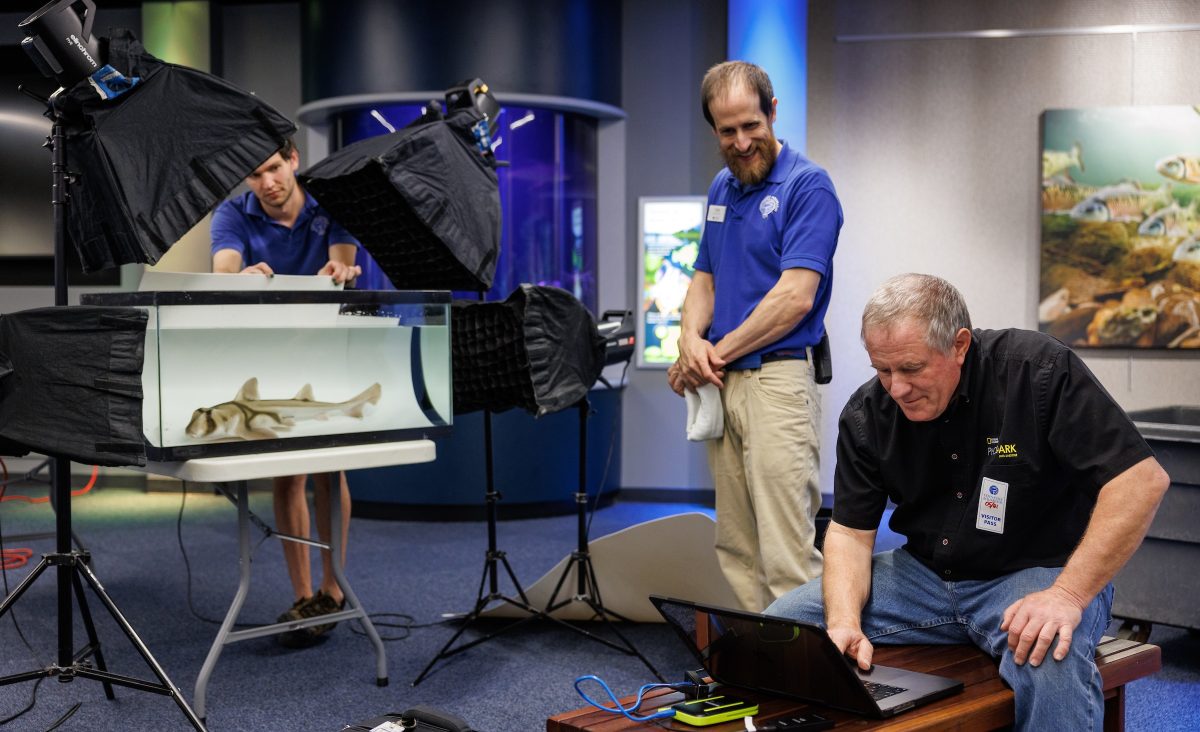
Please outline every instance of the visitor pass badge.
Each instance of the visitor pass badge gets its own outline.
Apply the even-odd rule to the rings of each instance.
[[[1010,484],[985,477],[984,476],[981,487],[977,515],[976,528],[982,530],[1000,534],[1004,533],[1004,525],[1007,495]]]
[[[724,222],[726,213],[726,206],[722,205],[708,205],[706,221],[710,222],[715,222],[719,223]]]

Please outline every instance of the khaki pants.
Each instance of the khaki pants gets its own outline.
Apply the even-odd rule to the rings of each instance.
[[[722,394],[724,414],[724,437],[708,442],[708,459],[715,486],[717,522],[716,551],[722,570],[743,608],[757,613],[786,592],[822,574],[822,556],[814,546],[816,514],[821,504],[819,481],[819,439],[820,409],[809,360],[789,359],[765,363],[761,368],[726,372]]]

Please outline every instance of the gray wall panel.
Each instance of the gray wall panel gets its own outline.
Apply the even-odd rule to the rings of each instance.
[[[809,156],[828,168],[842,197],[846,219],[837,257],[838,279],[827,323],[834,347],[835,379],[824,391],[824,490],[830,491],[837,416],[849,393],[872,375],[858,339],[858,321],[865,299],[884,278],[905,271],[928,271],[948,278],[964,291],[977,326],[1036,328],[1039,252],[1040,114],[1048,108],[1195,103],[1200,100],[1200,45],[1195,31],[1107,35],[1054,35],[997,39],[932,39],[838,42],[837,35],[951,32],[996,28],[1043,29],[1138,23],[1195,24],[1195,3],[1186,1],[1127,3],[1074,0],[1049,3],[908,2],[858,0],[811,3]],[[1195,404],[1200,397],[1200,372],[1194,359],[1176,354],[1085,351],[1085,359],[1121,404],[1128,409],[1179,403]]]
[[[637,289],[642,264],[638,259],[638,198],[642,196],[703,195],[721,163],[712,131],[700,114],[699,83],[708,67],[725,59],[725,2],[677,0],[647,3],[628,0],[622,5],[622,95],[629,117],[626,123],[626,183],[624,197],[627,214],[625,246],[628,252],[626,295],[630,307],[638,308]],[[703,445],[685,441],[686,403],[667,388],[664,369],[641,369],[631,366],[623,404],[622,488],[702,488],[711,486]]]

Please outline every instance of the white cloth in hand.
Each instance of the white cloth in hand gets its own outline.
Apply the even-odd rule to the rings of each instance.
[[[685,396],[687,407],[687,439],[691,441],[701,441],[720,438],[723,434],[723,413],[720,389],[712,384],[704,384],[697,391],[685,390]]]

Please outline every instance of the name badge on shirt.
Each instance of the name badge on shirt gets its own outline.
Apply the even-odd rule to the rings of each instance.
[[[708,205],[706,221],[710,222],[715,222],[719,223],[724,222],[726,213],[726,206],[722,205]]]
[[[982,530],[1000,534],[1004,534],[1004,525],[1007,495],[1009,487],[1008,483],[991,479],[985,476],[982,481],[976,523],[976,528]]]

